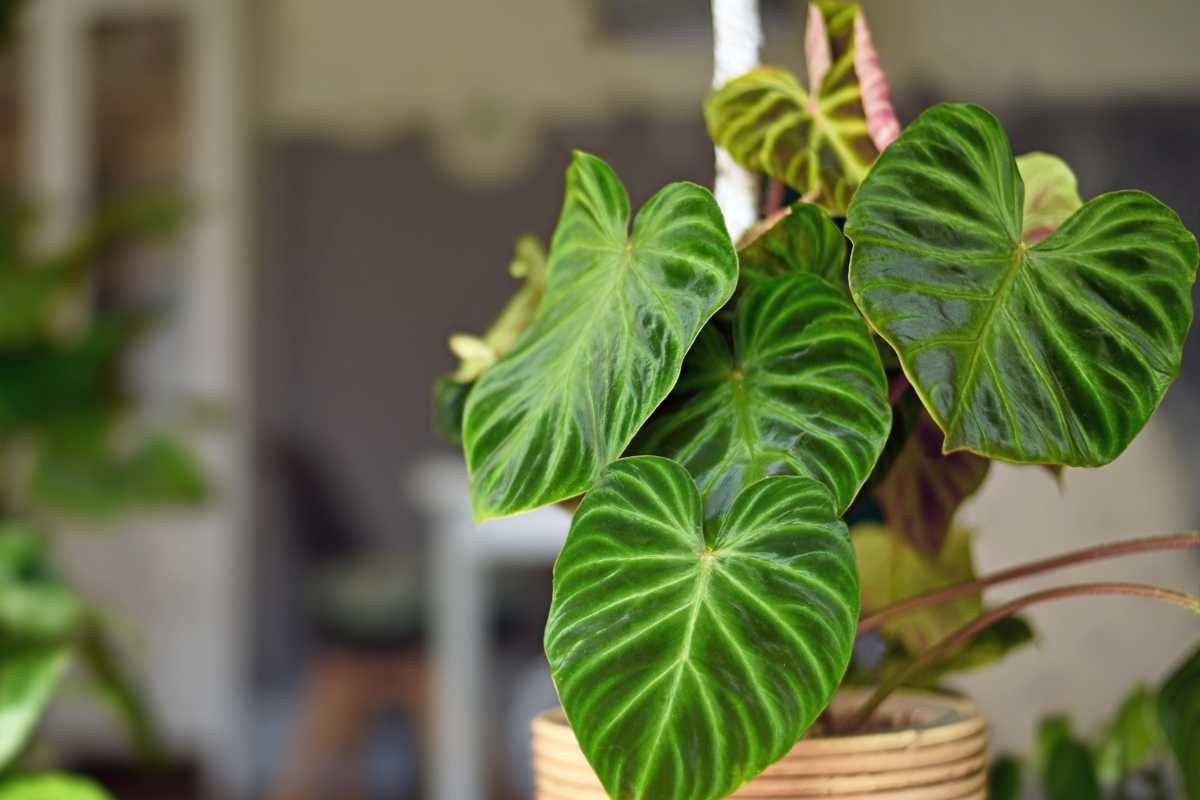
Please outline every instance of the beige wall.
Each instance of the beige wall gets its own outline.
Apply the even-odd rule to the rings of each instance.
[[[603,0],[451,0],[361,0],[351,5],[320,0],[264,0],[263,44],[264,100],[268,122],[275,130],[321,132],[349,141],[372,142],[413,127],[433,130],[442,163],[454,172],[479,180],[500,179],[529,164],[538,146],[538,130],[546,125],[596,120],[630,108],[670,117],[696,114],[710,76],[709,38],[702,14],[682,19],[679,35],[613,41],[598,34],[596,5]],[[866,0],[876,40],[895,90],[930,89],[939,97],[1000,106],[1024,99],[1087,100],[1125,96],[1194,94],[1200,91],[1200,61],[1194,39],[1200,28],[1200,3],[1183,0],[1004,0]],[[794,66],[800,64],[799,28],[786,19],[768,29],[768,60]]]

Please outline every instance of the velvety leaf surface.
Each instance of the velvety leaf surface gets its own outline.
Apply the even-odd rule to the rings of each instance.
[[[1163,733],[1180,766],[1188,800],[1200,800],[1200,648],[1197,648],[1169,677],[1159,692],[1158,711]]]
[[[1147,194],[1127,190],[1103,195],[1085,204],[1052,235],[1032,246],[1022,240],[1024,187],[1006,137],[995,117],[975,105],[942,105],[925,112],[881,157],[851,204],[845,231],[854,244],[849,275],[852,295],[874,328],[897,350],[905,371],[936,422],[946,432],[945,451],[964,450],[1016,462],[1095,466],[1114,460],[1144,425],[1179,370],[1183,343],[1192,318],[1191,290],[1197,263],[1197,242],[1169,209]]]
[[[725,84],[705,102],[705,118],[711,138],[747,168],[773,176],[799,192],[804,200],[817,203],[835,215],[843,216],[850,198],[879,153],[899,134],[887,87],[862,14],[857,3],[811,2],[806,42],[809,82],[807,91],[789,71],[768,67],[757,68]]]
[[[464,447],[470,473],[473,510],[477,520],[517,513],[583,493],[608,463],[617,458],[678,378],[683,359],[704,324],[731,296],[737,281],[737,259],[715,200],[708,191],[691,183],[670,184],[645,203],[629,232],[630,206],[624,187],[604,161],[577,152],[567,173],[566,199],[551,247],[548,283],[537,317],[515,346],[479,379],[467,400],[464,423]]]
[[[1052,233],[1083,205],[1077,186],[1077,179],[1068,165],[1059,157],[1040,152],[1033,152],[1017,157],[1016,161],[1024,186],[1023,223],[1022,240],[1031,245],[1038,243]]]
[[[847,252],[846,240],[827,212],[818,206],[806,203],[796,203],[786,209],[786,213],[773,225],[739,250],[741,286],[750,287],[775,277],[806,273],[821,277],[837,288],[844,285],[844,271]]]
[[[846,297],[814,275],[800,274],[761,282],[738,300],[732,350],[714,326],[709,325],[686,360],[683,376],[665,406],[654,416],[634,445],[635,451],[669,457],[683,464],[694,476],[704,498],[706,519],[717,517],[727,509],[742,488],[767,475],[804,475],[817,479],[832,492],[840,513],[849,506],[877,460],[892,424],[884,376],[869,331],[853,305]]]
[[[20,751],[39,720],[68,663],[69,653],[64,647],[49,646],[45,647],[7,649],[0,656],[0,768],[6,766]]]
[[[553,602],[546,632],[546,651],[561,702],[587,757],[611,797],[635,800],[716,800],[784,755],[828,703],[847,666],[858,616],[858,590],[851,545],[828,492],[813,479],[773,476],[751,485],[737,499],[718,530],[704,531],[700,495],[687,471],[663,458],[640,456],[615,461],[583,500],[555,568]]]
[[[942,453],[944,434],[923,409],[919,415],[914,429],[885,477],[875,489],[874,496],[888,525],[915,547],[931,558],[937,558],[949,533],[952,520],[960,505],[980,488],[990,467],[990,460],[968,452]]]
[[[0,800],[112,800],[111,796],[98,785],[89,780],[63,774],[40,774],[38,775],[19,775],[0,781]]]

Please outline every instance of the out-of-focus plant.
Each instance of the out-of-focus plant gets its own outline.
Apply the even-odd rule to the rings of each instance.
[[[154,718],[111,644],[102,616],[72,589],[54,562],[50,532],[66,521],[77,528],[140,510],[195,505],[206,497],[202,470],[183,442],[162,432],[140,432],[132,422],[135,401],[122,373],[125,357],[154,320],[148,309],[89,313],[87,303],[92,277],[104,250],[117,241],[163,236],[177,230],[185,214],[177,199],[146,196],[107,204],[69,243],[48,253],[33,244],[37,216],[25,205],[10,203],[0,210],[0,770],[14,770],[59,682],[74,663],[82,666],[102,699],[126,722],[134,748],[148,764],[162,765],[168,757]],[[92,797],[84,783],[53,776],[18,777],[0,784],[0,798]]]
[[[1061,715],[1047,716],[1039,726],[1034,751],[1034,772],[1047,800],[1164,800],[1179,796],[1192,800],[1200,800],[1200,646],[1174,670],[1158,690],[1139,684],[1127,695],[1095,741],[1082,740],[1074,733],[1069,719]],[[1020,759],[1007,754],[996,759],[990,773],[990,799],[995,800],[1015,800],[1020,797],[1022,765]],[[1176,796],[1175,787],[1183,793]]]

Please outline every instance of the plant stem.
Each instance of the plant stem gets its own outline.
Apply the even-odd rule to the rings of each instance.
[[[1028,607],[1042,602],[1069,597],[1103,595],[1125,595],[1146,597],[1176,604],[1200,615],[1200,598],[1181,592],[1154,586],[1126,583],[1090,583],[1055,588],[1031,594],[1009,602],[987,612],[943,639],[911,662],[908,666],[881,684],[859,710],[848,727],[851,732],[862,727],[891,693],[915,676],[991,625]]]
[[[766,202],[765,215],[768,218],[783,209],[786,192],[786,188],[782,181],[775,178],[771,178],[768,184],[768,190]]]
[[[893,377],[889,383],[889,401],[890,405],[895,406],[910,386],[907,376],[902,370],[897,375]]]
[[[1187,533],[1121,541],[1092,547],[1010,568],[975,580],[938,589],[906,599],[864,617],[860,621],[857,633],[862,634],[876,629],[890,621],[926,607],[938,605],[966,595],[973,594],[994,585],[1093,561],[1135,554],[1200,547],[1200,533]]]

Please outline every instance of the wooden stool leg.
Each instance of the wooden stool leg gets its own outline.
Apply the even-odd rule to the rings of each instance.
[[[323,789],[332,769],[346,753],[350,752],[368,722],[367,717],[371,710],[365,705],[362,677],[353,659],[332,653],[322,653],[317,658],[302,695],[301,716],[296,739],[288,756],[282,777],[269,796],[272,800],[316,800],[330,796]]]

